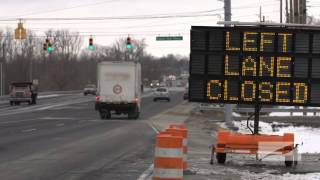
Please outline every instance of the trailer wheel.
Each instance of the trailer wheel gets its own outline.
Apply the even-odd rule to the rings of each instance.
[[[220,164],[224,164],[226,160],[226,153],[216,153],[216,158],[218,163]]]
[[[293,164],[293,156],[285,156],[285,163],[286,167],[291,167]]]

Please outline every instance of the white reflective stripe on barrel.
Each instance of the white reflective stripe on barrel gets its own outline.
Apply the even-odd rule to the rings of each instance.
[[[183,169],[167,169],[155,168],[153,174],[154,172],[153,177],[160,178],[175,178],[179,179],[180,177],[182,180],[183,176]]]
[[[182,148],[158,148],[158,146],[155,150],[155,156],[158,157],[172,158],[176,158],[183,157],[183,152]]]
[[[187,161],[187,154],[184,154],[183,157],[183,161]]]
[[[187,138],[183,138],[183,146],[187,146],[187,142],[188,142]]]

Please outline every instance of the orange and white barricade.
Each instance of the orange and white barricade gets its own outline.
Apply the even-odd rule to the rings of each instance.
[[[154,165],[153,180],[183,180],[183,147],[182,149],[183,142],[183,138],[178,136],[173,136],[169,134],[161,134],[157,135],[155,154]]]
[[[174,136],[179,136],[183,138],[183,170],[187,170],[188,167],[187,162],[187,157],[188,149],[187,145],[188,141],[188,131],[185,127],[184,125],[180,126],[170,126],[170,128],[166,129],[166,132]]]

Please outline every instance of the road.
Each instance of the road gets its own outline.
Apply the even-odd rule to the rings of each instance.
[[[164,102],[153,102],[152,97],[147,96],[142,99],[142,111],[140,120],[128,120],[123,117],[117,117],[110,120],[100,120],[98,114],[94,109],[94,96],[89,96],[85,97],[80,94],[70,94],[44,98],[40,99],[38,104],[34,106],[23,105],[19,106],[10,106],[5,103],[0,103],[0,179],[11,180],[106,180],[126,180],[137,179],[143,171],[147,169],[152,162],[155,137],[155,132],[147,123],[151,117],[173,107],[182,101],[182,92],[172,92],[171,97],[172,99],[170,103]]]

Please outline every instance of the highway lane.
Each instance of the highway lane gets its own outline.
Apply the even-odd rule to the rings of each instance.
[[[182,92],[176,92],[171,95],[172,99],[171,103],[163,102],[153,102],[151,97],[145,97],[142,101],[142,112],[140,120],[128,120],[123,117],[116,117],[111,120],[100,120],[97,112],[93,110],[94,104],[92,97],[85,97],[78,95],[74,95],[59,99],[43,101],[41,106],[48,106],[48,108],[41,110],[35,110],[39,107],[33,108],[31,112],[20,112],[16,114],[3,115],[5,112],[0,111],[0,179],[14,180],[55,179],[63,179],[67,180],[80,179],[121,179],[125,180],[130,179],[137,179],[142,172],[152,163],[154,139],[155,133],[147,124],[148,119],[157,114],[173,107],[182,101]],[[50,103],[57,104],[61,104],[58,106],[53,106],[49,107]],[[89,98],[85,103],[80,101]]]

